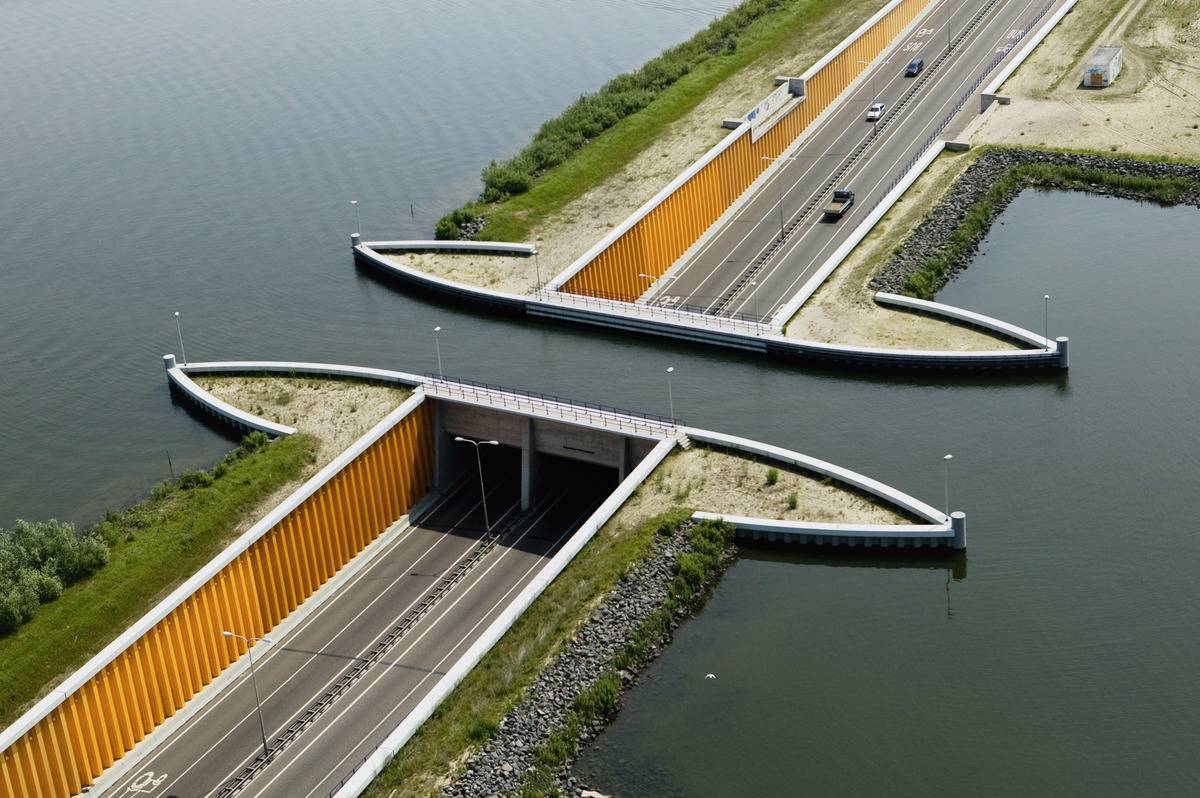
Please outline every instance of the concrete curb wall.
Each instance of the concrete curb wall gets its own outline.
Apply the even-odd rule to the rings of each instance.
[[[874,296],[875,301],[880,304],[949,319],[996,334],[1034,348],[1056,350],[1055,342],[1028,330],[992,317],[942,303],[885,292],[877,292]]]
[[[34,706],[0,734],[0,752],[7,750],[22,736],[51,713],[98,673],[141,638],[278,524],[290,513],[323,487],[327,482],[392,429],[398,423],[424,401],[424,393],[418,391],[383,419],[280,503],[87,662],[64,680]]]
[[[876,497],[910,514],[928,521],[943,531],[950,531],[950,520],[945,513],[910,495],[874,479],[834,464],[787,449],[732,435],[689,427],[681,427],[681,431],[693,441],[747,453],[828,477],[848,486]]]
[[[750,135],[751,123],[744,120],[739,126],[690,165],[666,186],[619,224],[569,266],[546,284],[546,288],[557,289],[567,282],[677,190],[741,137]],[[806,84],[827,65],[839,56],[904,0],[891,0],[801,75],[799,79]],[[896,36],[897,41],[927,13],[930,3],[915,15],[913,21]],[[789,111],[777,113],[763,132],[767,131],[794,110],[796,103],[789,103]],[[815,117],[806,130],[814,128],[822,119],[823,112]],[[840,97],[855,84],[854,80],[837,96]],[[887,53],[896,44],[895,40],[888,48],[884,48],[880,55]],[[838,105],[836,97],[824,111]]]
[[[420,288],[479,305],[501,309],[516,314],[555,319],[632,333],[645,334],[724,348],[758,353],[789,360],[811,360],[833,365],[897,368],[971,369],[988,368],[1042,368],[1059,366],[1061,359],[1057,353],[1038,350],[1001,350],[981,352],[894,349],[833,344],[789,338],[779,335],[756,335],[700,325],[642,317],[631,314],[546,301],[538,298],[500,292],[447,280],[391,261],[364,244],[352,249],[359,261]]]
[[[297,375],[360,379],[366,381],[415,387],[424,383],[426,379],[418,374],[367,367],[336,364],[283,361],[211,361],[190,363],[179,367],[185,374],[220,374],[231,375],[264,373],[284,376]]]
[[[371,246],[379,252],[452,252],[529,257],[537,253],[536,246],[525,243],[520,243],[462,240],[397,240],[373,242]]]
[[[181,367],[177,366],[173,353],[163,357],[169,381],[204,411],[221,418],[242,431],[261,431],[273,437],[285,437],[295,434],[296,428],[276,423],[242,410],[219,399],[193,382]]]
[[[822,523],[755,518],[697,511],[692,517],[698,520],[722,520],[734,525],[740,535],[758,541],[873,547],[934,547],[953,546],[956,532],[944,525],[886,525]]]
[[[894,188],[890,191],[855,229],[847,240],[838,247],[814,274],[772,318],[772,325],[782,329],[789,321],[832,273],[871,231],[879,221],[941,153],[945,145],[944,140],[938,140],[930,147]]]
[[[986,111],[995,98],[1000,87],[1011,76],[1061,20],[1068,13],[1073,9],[1078,0],[1068,0],[1065,4],[1049,18],[1033,37],[1024,44],[1017,54],[981,91],[981,105],[980,112]]]
[[[400,723],[336,794],[336,798],[352,798],[361,794],[445,699],[543,591],[566,567],[586,544],[670,452],[677,444],[673,438],[659,443],[631,472],[612,495],[605,501],[501,614],[443,676],[434,688]]]
[[[221,674],[201,690],[179,710],[165,721],[95,780],[89,791],[98,794],[104,793],[136,768],[144,757],[152,753],[188,721],[221,695],[231,683],[245,675],[241,662],[249,657],[249,652],[235,661]],[[417,504],[390,528],[369,544],[277,626],[270,633],[274,641],[283,639],[324,605],[345,584],[371,564],[385,549],[410,527],[410,518],[418,517],[434,498],[432,493]]]

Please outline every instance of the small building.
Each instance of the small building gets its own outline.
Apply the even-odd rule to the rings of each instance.
[[[1082,83],[1085,88],[1100,88],[1108,86],[1116,79],[1120,72],[1122,59],[1122,48],[1118,46],[1102,46],[1097,48],[1085,64],[1083,70]]]

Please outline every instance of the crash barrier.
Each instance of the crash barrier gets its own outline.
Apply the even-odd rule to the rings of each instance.
[[[794,82],[801,92],[779,110],[764,133],[749,118],[547,286],[570,293],[633,301],[648,288],[647,276],[657,280],[698,239],[771,164],[769,159],[778,158],[891,43],[926,7],[931,0],[893,0]]]
[[[65,798],[79,793],[248,650],[243,640],[221,634],[228,630],[248,638],[262,638],[371,542],[404,515],[431,487],[434,470],[432,409],[419,391],[306,483],[0,735],[0,794],[25,798]]]

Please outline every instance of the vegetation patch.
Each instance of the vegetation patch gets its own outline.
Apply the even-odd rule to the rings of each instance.
[[[448,697],[374,781],[365,795],[377,798],[423,798],[431,793],[469,752],[492,737],[501,722],[552,657],[566,645],[593,608],[627,570],[653,553],[656,538],[673,533],[691,515],[690,509],[672,509],[626,530],[614,519],[604,526],[564,571],[525,612]],[[597,711],[607,703],[600,693],[581,699],[583,712]],[[548,749],[539,755],[554,761],[558,752]]]
[[[0,639],[0,724],[8,725],[62,676],[78,668],[222,549],[240,524],[280,487],[301,474],[315,459],[316,439],[307,435],[295,435],[269,444],[263,433],[253,433],[211,470],[190,472],[154,487],[148,499],[119,513],[111,513],[77,538],[68,524],[18,524],[0,536],[0,568],[8,569],[14,559],[22,573],[35,572],[35,577],[16,577],[17,592],[24,590],[22,579],[37,581],[37,588],[57,578],[63,587],[43,594],[48,598],[20,627]]]
[[[715,86],[780,42],[839,7],[833,0],[746,0],[687,41],[664,52],[635,71],[615,77],[595,93],[583,95],[557,117],[544,123],[530,144],[506,162],[493,162],[482,171],[484,190],[476,200],[442,217],[434,232],[439,239],[524,240],[533,226],[624,167],[671,124],[697,106]]]

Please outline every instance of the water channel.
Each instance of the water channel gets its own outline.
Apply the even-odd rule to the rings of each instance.
[[[1014,792],[1104,793],[1181,792],[1195,784],[1197,623],[1197,418],[1189,409],[1196,389],[1197,212],[1077,195],[1027,193],[1009,209],[975,265],[941,297],[1040,330],[1043,292],[1052,294],[1050,332],[1073,337],[1070,375],[960,377],[809,372],[712,352],[546,325],[488,318],[402,293],[353,268],[346,239],[357,197],[368,236],[428,235],[437,216],[474,191],[480,165],[510,153],[565,102],[687,35],[731,3],[724,0],[515,0],[503,4],[338,2],[161,4],[53,0],[0,7],[6,141],[0,152],[0,420],[0,521],[57,516],[81,522],[134,499],[174,469],[212,464],[232,443],[170,401],[158,356],[178,348],[171,311],[182,311],[188,357],[332,360],[423,371],[434,368],[432,327],[438,324],[448,373],[655,412],[666,411],[665,367],[674,365],[676,412],[689,423],[778,443],[857,469],[935,502],[942,496],[942,454],[953,451],[952,504],[969,512],[970,548],[966,561],[752,551],[737,561],[708,604],[627,698],[625,711],[578,768],[597,785],[624,795]]]

